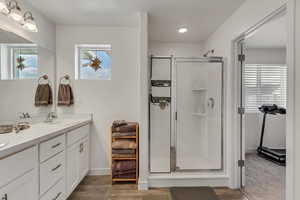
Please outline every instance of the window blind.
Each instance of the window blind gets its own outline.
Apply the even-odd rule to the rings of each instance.
[[[283,65],[272,65],[246,64],[244,71],[244,77],[245,89],[244,87],[245,95],[245,106],[246,112],[258,112],[258,107],[264,104],[276,104],[279,106],[286,107],[287,99],[287,66]]]

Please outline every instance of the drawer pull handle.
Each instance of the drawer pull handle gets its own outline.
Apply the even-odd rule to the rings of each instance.
[[[8,195],[6,193],[2,198],[2,200],[8,200]]]
[[[56,195],[57,196],[53,198],[53,200],[57,200],[62,193],[63,192],[60,192]]]
[[[61,164],[57,165],[54,169],[53,167],[52,171],[56,171],[58,169],[63,165]]]
[[[82,153],[84,149],[84,146],[82,142],[80,145],[80,151],[78,152]]]
[[[56,148],[62,144],[60,143],[58,143],[54,145],[53,144],[52,148]]]

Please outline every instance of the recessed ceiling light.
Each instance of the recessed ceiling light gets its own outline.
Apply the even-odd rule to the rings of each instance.
[[[180,33],[185,33],[189,30],[186,28],[179,28],[178,31]]]

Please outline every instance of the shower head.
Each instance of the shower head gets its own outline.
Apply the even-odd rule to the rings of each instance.
[[[203,55],[203,57],[208,57],[209,54],[214,54],[215,50],[213,49],[210,50]]]

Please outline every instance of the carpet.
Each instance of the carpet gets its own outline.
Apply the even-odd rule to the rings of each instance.
[[[176,187],[170,189],[172,197],[172,200],[219,200],[219,199],[213,189],[209,187],[182,187],[178,188]]]
[[[275,164],[258,156],[254,153],[251,154],[246,154],[246,168],[245,172],[246,178],[246,183],[243,191],[248,198],[252,200],[285,200],[285,167]]]

